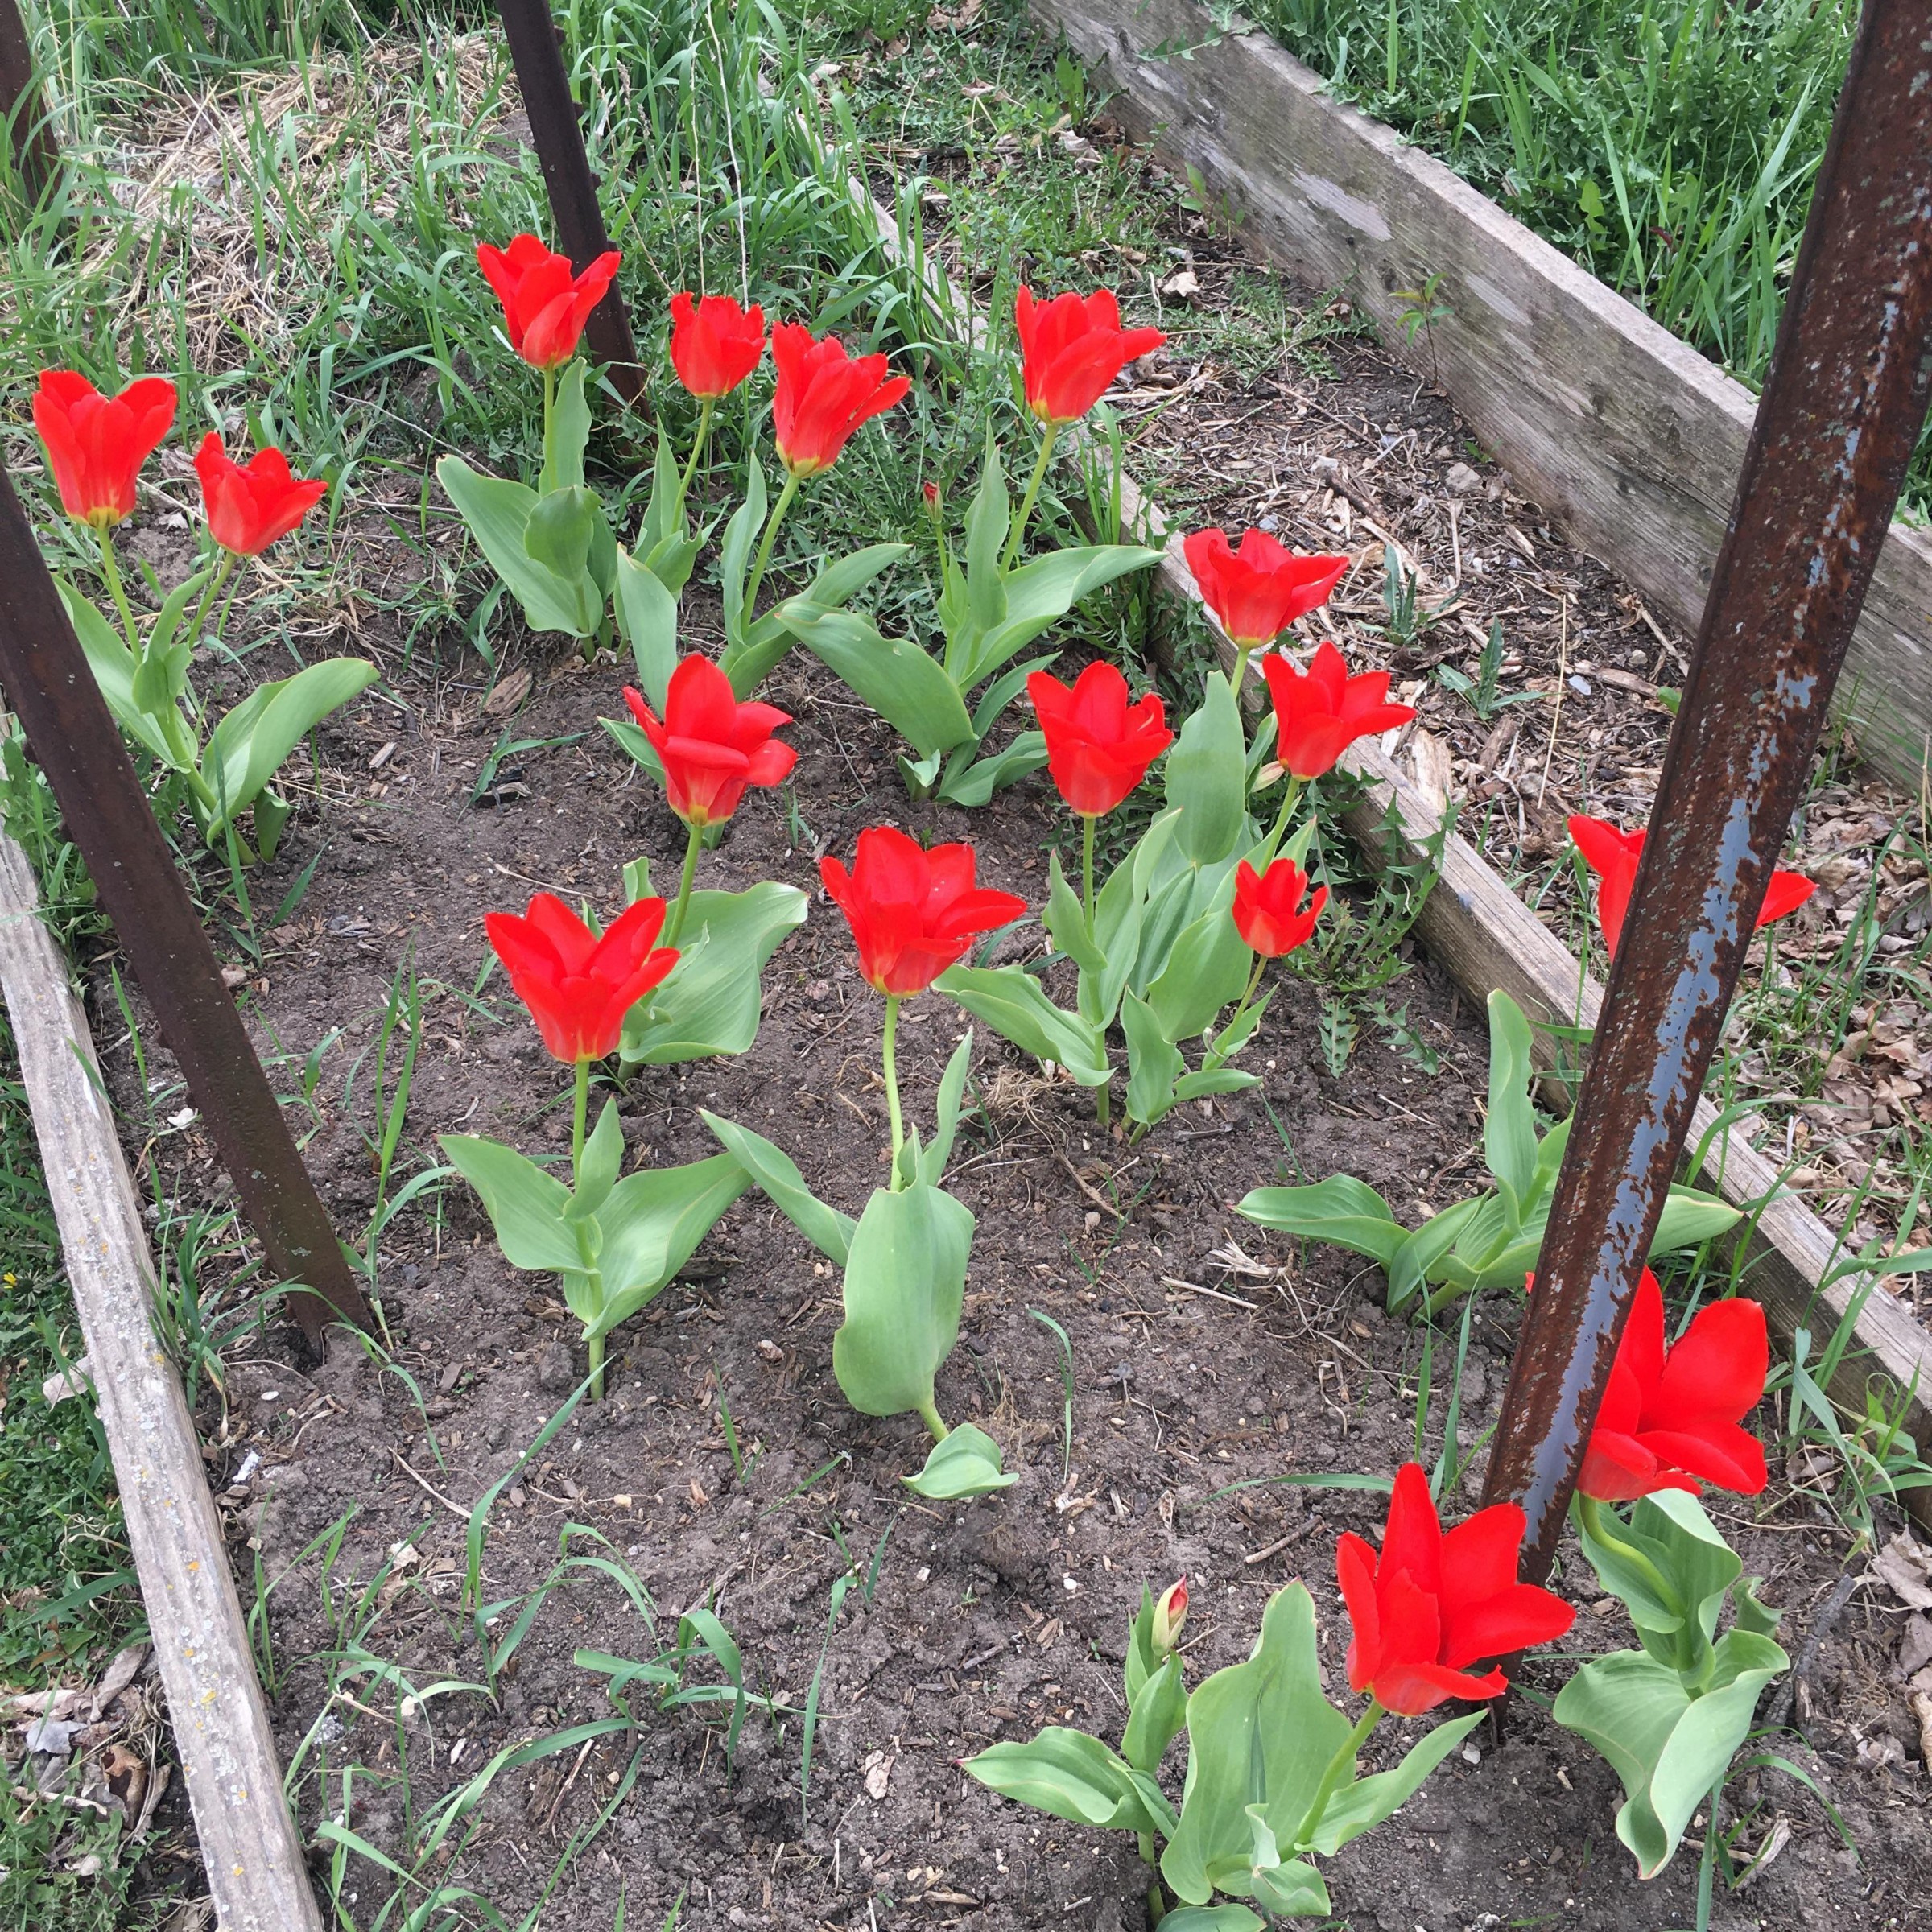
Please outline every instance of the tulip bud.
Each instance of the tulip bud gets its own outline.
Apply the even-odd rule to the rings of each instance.
[[[1185,1578],[1176,1580],[1155,1602],[1152,1635],[1154,1645],[1158,1653],[1164,1656],[1172,1652],[1186,1617],[1188,1601],[1188,1592]]]
[[[935,483],[928,481],[922,484],[922,492],[927,510],[936,519],[940,513],[941,498],[939,489]]]

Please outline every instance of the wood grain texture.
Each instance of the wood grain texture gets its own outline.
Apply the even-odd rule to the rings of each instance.
[[[154,1267],[133,1183],[101,1090],[87,1018],[69,987],[67,964],[39,919],[36,886],[18,844],[0,835],[0,976],[82,1331],[208,1879],[221,1932],[320,1932],[320,1921],[295,1828],[284,1802],[281,1774],[194,1428],[174,1368],[156,1341],[151,1320]]]
[[[1855,1341],[1829,1389],[1835,1401],[1855,1418],[1864,1414],[1868,1379],[1876,1376],[1892,1385],[1889,1402],[1909,1391],[1904,1426],[1924,1455],[1932,1455],[1932,1335],[1862,1270],[1826,1280],[1847,1257],[1824,1223],[1781,1184],[1779,1172],[1737,1133],[1716,1131],[1719,1113],[1708,1100],[1699,1100],[1690,1128],[1690,1147],[1711,1146],[1695,1180],[1746,1212],[1742,1288],[1765,1307],[1771,1326],[1785,1337],[1804,1327],[1821,1351],[1856,1302]],[[1472,1000],[1485,1005],[1491,991],[1502,989],[1536,1022],[1595,1026],[1604,989],[1467,841],[1452,832],[1442,841],[1439,876],[1416,923],[1415,935]],[[1364,740],[1344,753],[1343,766],[1370,782],[1369,795],[1344,817],[1345,829],[1373,864],[1383,856],[1386,812],[1394,806],[1405,861],[1419,861],[1442,833],[1441,815],[1374,740]],[[1165,551],[1158,575],[1170,595],[1199,601],[1176,533],[1129,479],[1122,498],[1125,521]],[[1919,1521],[1932,1525],[1932,1488],[1907,1491],[1901,1500]],[[1539,1065],[1553,1063],[1553,1042],[1540,1033],[1534,1043]],[[1232,667],[1233,648],[1220,639],[1224,665]],[[1258,665],[1250,662],[1249,682],[1259,684]]]
[[[1124,91],[1113,108],[1133,133],[1197,174],[1240,221],[1243,240],[1317,287],[1340,287],[1374,319],[1389,350],[1441,384],[1477,432],[1550,515],[1686,630],[1697,630],[1756,406],[1752,394],[1393,130],[1324,95],[1319,77],[1245,21],[1223,34],[1191,0],[1030,0],[1034,14]],[[1932,744],[1932,537],[1893,525],[1839,685],[1837,707],[1875,764],[1916,791]],[[1433,274],[1451,314],[1411,342],[1400,321],[1408,298]]]

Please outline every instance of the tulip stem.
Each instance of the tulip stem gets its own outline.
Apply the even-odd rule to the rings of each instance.
[[[1385,1713],[1384,1707],[1372,1696],[1364,1714],[1337,1751],[1326,1769],[1308,1810],[1298,1827],[1292,1845],[1282,1848],[1291,1854],[1308,1847],[1313,1833],[1319,1828],[1321,1818],[1339,1785],[1352,1769],[1364,1743]]]
[[[556,388],[556,374],[554,368],[547,365],[542,371],[543,386],[543,467],[539,481],[547,487],[554,487],[553,456],[553,426]]]
[[[1038,460],[1008,539],[1007,545],[1001,559],[1001,574],[1011,570],[1018,555],[1030,518],[1043,483],[1059,432],[1059,424],[1051,422],[1045,423]]]
[[[1236,645],[1236,655],[1231,678],[1232,687],[1238,706],[1240,703],[1253,646],[1243,643]]]
[[[591,1401],[601,1401],[604,1393],[604,1378],[605,1337],[601,1334],[590,1339],[588,1346],[590,1384],[588,1393]]]
[[[715,406],[715,398],[708,396],[701,398],[699,422],[689,459],[680,478],[676,501],[677,521],[681,528],[683,514],[688,493],[707,443]]]
[[[1266,856],[1271,861],[1278,852],[1287,832],[1290,818],[1303,791],[1306,780],[1290,774],[1279,815],[1267,848]]]
[[[588,1096],[590,1061],[586,1058],[579,1058],[576,1063],[572,1130],[572,1175],[573,1188],[580,1180],[582,1157],[585,1141]]]
[[[1248,1009],[1253,998],[1270,956],[1257,952],[1253,969],[1242,997],[1233,1013],[1220,1034],[1222,1038],[1231,1033]],[[1211,1049],[1203,1061],[1203,1071],[1212,1071],[1224,1063],[1226,1056]]]
[[[126,592],[109,531],[104,528],[99,532],[103,576],[122,621],[126,639],[130,652],[138,660],[141,654],[141,644],[134,619]]]
[[[201,597],[188,634],[192,638],[200,637],[210,606],[226,581],[237,560],[237,554],[223,547],[217,567]]]
[[[939,1414],[935,1404],[930,1401],[917,1406],[916,1411],[936,1443],[943,1442],[949,1432],[948,1428]]]
[[[675,947],[679,943],[686,919],[694,881],[696,862],[703,840],[704,826],[694,823],[689,827],[687,848],[683,860],[679,891],[661,943],[666,947]]]
[[[1091,814],[1082,814],[1083,836],[1082,865],[1083,873],[1083,905],[1090,940],[1094,935],[1094,864],[1096,817]]]
[[[902,995],[886,994],[883,1042],[883,1067],[888,1098],[891,1137],[890,1191],[901,1191],[900,1158],[904,1137],[902,1117],[896,1064],[896,1036]],[[943,1425],[937,1433],[943,1437]]]
[[[746,587],[742,608],[742,625],[748,631],[755,617],[757,601],[777,535],[797,493],[801,480],[799,472],[788,469],[784,484],[761,539]]]

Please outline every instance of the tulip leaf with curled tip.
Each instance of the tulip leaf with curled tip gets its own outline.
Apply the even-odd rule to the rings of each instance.
[[[994,1792],[1071,1823],[1102,1828],[1147,1832],[1159,1828],[1129,1765],[1101,1741],[1084,1732],[1047,1726],[1030,1740],[999,1742],[964,1761],[960,1769]]]
[[[807,901],[799,888],[765,881],[739,894],[705,890],[693,893],[690,900],[677,963],[669,975],[626,1018],[620,1050],[625,1065],[666,1065],[696,1059],[742,1055],[754,1042],[762,1012],[762,972],[776,947],[807,917]]]
[[[1117,578],[1160,560],[1162,552],[1139,547],[1109,545],[1063,547],[1021,565],[1007,576],[1001,589],[1005,606],[1003,616],[981,632],[960,641],[965,647],[956,653],[950,636],[946,663],[962,691],[968,691],[1001,669],[1088,595]]]
[[[641,689],[655,711],[661,716],[666,704],[669,682],[678,660],[678,605],[675,596],[647,566],[621,547],[617,552],[614,602],[618,628],[631,650]]]
[[[1312,1600],[1303,1585],[1292,1584],[1272,1596],[1265,1612],[1260,1638],[1249,1661],[1216,1672],[1195,1689],[1188,1704],[1190,1762],[1179,1827],[1161,1860],[1161,1872],[1174,1895],[1187,1904],[1207,1905],[1214,1888],[1213,1872],[1249,1869],[1254,1843],[1247,1807],[1261,1803],[1277,1836],[1291,1835],[1315,1798],[1326,1769],[1350,1734],[1351,1725],[1323,1694]]]
[[[533,554],[526,540],[541,498],[523,484],[481,474],[455,455],[446,455],[436,463],[437,478],[492,567],[516,597],[532,630],[560,632],[581,638],[594,634],[602,617],[601,604],[591,606],[597,587],[584,570],[574,577],[562,576]],[[553,551],[568,531],[548,526],[539,539],[539,547]],[[575,513],[566,504],[547,514],[569,525]],[[592,559],[592,531],[584,529],[581,551],[587,565]],[[611,544],[610,565],[614,576],[615,546],[605,526],[603,539]]]
[[[266,787],[291,752],[320,721],[365,689],[378,676],[375,666],[362,659],[341,657],[310,665],[289,677],[259,686],[223,718],[212,733],[201,759],[204,778],[230,819],[250,806]],[[206,828],[212,844],[225,821],[218,814]]]
[[[1068,1013],[1054,1005],[1034,976],[1018,966],[980,968],[955,964],[933,982],[937,989],[1013,1044],[1041,1060],[1051,1060],[1063,1067],[1080,1085],[1092,1087],[1104,1084],[1110,1076],[1104,1037],[1100,1028],[1079,1014]]]
[[[1217,671],[1208,674],[1201,706],[1188,717],[1166,760],[1166,802],[1181,813],[1174,834],[1180,851],[1193,865],[1208,865],[1232,854],[1245,824],[1245,737],[1236,702],[1225,676]]]
[[[833,1337],[833,1368],[839,1385],[854,1409],[870,1415],[930,1414],[934,1406],[934,1377],[956,1342],[975,1219],[962,1203],[937,1188],[916,1182],[898,1191],[875,1190],[852,1235],[844,1277],[844,1319]]]
[[[988,1494],[1009,1487],[1018,1480],[1016,1474],[1003,1472],[1001,1453],[993,1439],[972,1424],[960,1424],[952,1429],[943,1440],[935,1444],[919,1475],[902,1479],[911,1490],[931,1500],[962,1500]]]
[[[556,382],[555,397],[549,415],[544,461],[537,485],[539,496],[584,484],[584,456],[592,423],[585,383],[588,365],[580,357],[564,369]]]
[[[1662,1491],[1639,1501],[1627,1525],[1610,1512],[1599,1509],[1594,1528],[1586,1515],[1579,1531],[1582,1546],[1604,1588],[1623,1600],[1645,1651],[1696,1683],[1710,1670],[1713,1639],[1724,1600],[1743,1574],[1743,1560],[1729,1547],[1696,1498],[1682,1491]]]
[[[1752,1631],[1733,1628],[1714,1648],[1708,1687],[1695,1697],[1681,1674],[1651,1653],[1628,1650],[1591,1659],[1567,1683],[1552,1709],[1556,1722],[1591,1743],[1616,1770],[1627,1796],[1616,1820],[1618,1835],[1637,1857],[1641,1878],[1653,1878],[1668,1864],[1695,1812],[1724,1777],[1735,1754],[1749,1734],[1758,1700],[1766,1686],[1790,1665],[1785,1652],[1770,1637]]]
[[[728,522],[720,547],[719,559],[723,618],[728,642],[720,665],[733,679],[734,692],[741,702],[748,698],[763,674],[741,680],[736,674],[738,662],[749,648],[749,621],[753,614],[745,609],[745,596],[753,549],[767,518],[767,489],[762,464],[755,452],[749,459],[744,499]]]
[[[796,1163],[773,1143],[745,1127],[700,1108],[700,1117],[712,1133],[745,1170],[752,1181],[813,1245],[840,1267],[846,1263],[857,1224],[849,1216],[816,1198],[806,1186]]]
[[[1394,1769],[1352,1781],[1333,1793],[1301,1847],[1328,1856],[1394,1814],[1458,1744],[1487,1716],[1486,1711],[1480,1711],[1439,1724],[1414,1744]]]
[[[972,722],[958,689],[936,660],[910,639],[887,639],[868,617],[847,609],[828,609],[805,597],[786,601],[777,611],[787,630],[923,756],[948,750],[972,738]]]
[[[1232,1860],[1210,1872],[1216,1889],[1254,1899],[1272,1917],[1327,1917],[1331,1906],[1324,1880],[1312,1864],[1300,1858],[1282,1859],[1277,1834],[1269,1821],[1266,1806],[1257,1802],[1245,1808],[1252,1839],[1246,1861]]]
[[[1377,1191],[1351,1175],[1340,1174],[1310,1185],[1260,1187],[1250,1191],[1236,1207],[1238,1213],[1264,1227],[1306,1238],[1340,1245],[1388,1265],[1409,1236]]]

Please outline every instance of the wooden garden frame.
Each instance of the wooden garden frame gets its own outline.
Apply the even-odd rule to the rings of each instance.
[[[1196,176],[1252,249],[1317,287],[1338,287],[1376,323],[1383,344],[1422,378],[1439,382],[1457,408],[1547,514],[1687,631],[1697,630],[1757,407],[1753,394],[1393,130],[1328,97],[1319,76],[1243,19],[1223,29],[1193,0],[1030,0],[1034,17],[1121,89],[1112,108],[1136,138]],[[1873,764],[1915,792],[1932,758],[1932,533],[1893,524],[1839,685],[1838,707]],[[1402,319],[1431,275],[1449,312],[1411,337]]]

